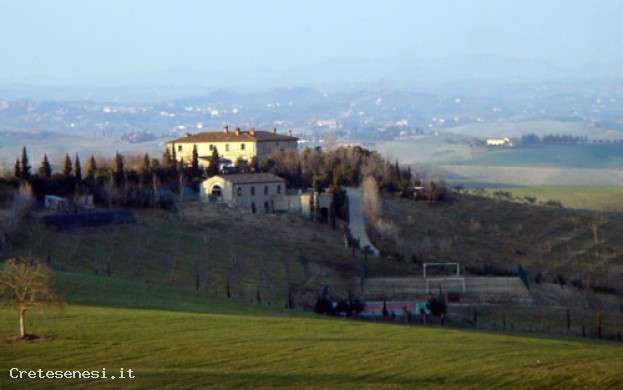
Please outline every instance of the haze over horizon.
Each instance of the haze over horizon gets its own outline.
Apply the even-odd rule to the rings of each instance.
[[[590,3],[578,0],[503,2],[491,0],[449,1],[333,1],[296,2],[277,0],[254,2],[216,0],[208,2],[185,0],[180,2],[99,0],[86,2],[70,0],[34,1],[4,1],[0,2],[0,40],[4,61],[0,61],[0,84],[53,86],[184,85],[199,83],[214,85],[255,84],[278,86],[294,82],[315,83],[340,81],[413,80],[476,78],[490,75],[500,77],[546,77],[560,75],[622,76],[623,28],[618,19],[623,12],[623,3],[613,0]]]

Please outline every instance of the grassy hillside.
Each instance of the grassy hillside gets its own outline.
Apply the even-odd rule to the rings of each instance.
[[[472,123],[461,126],[455,126],[447,129],[455,134],[485,138],[495,138],[502,137],[517,138],[524,134],[533,133],[541,137],[550,134],[564,134],[578,136],[586,136],[590,139],[608,139],[617,140],[623,138],[623,133],[608,128],[589,126],[583,122],[577,122],[546,120],[539,121],[503,121]]]
[[[373,147],[392,162],[395,158],[403,164],[413,165],[422,164],[453,164],[487,166],[514,166],[563,167],[590,168],[623,168],[623,144],[594,143],[571,145],[540,145],[531,147],[495,148],[476,146],[475,141],[501,137],[519,138],[525,134],[532,133],[542,136],[550,134],[561,134],[579,136],[587,136],[589,140],[618,141],[623,139],[623,132],[603,128],[587,127],[584,123],[572,122],[541,121],[529,122],[505,122],[477,123],[440,129],[439,133],[395,141],[379,142]]]
[[[486,266],[491,266],[504,270],[515,271],[518,264],[522,264],[534,278],[540,272],[548,282],[562,276],[568,282],[575,280],[585,285],[608,286],[621,291],[621,278],[623,274],[623,248],[620,244],[620,238],[623,234],[623,225],[620,214],[535,206],[496,199],[489,199],[477,196],[453,194],[451,201],[433,204],[392,198],[385,199],[384,206],[385,217],[397,226],[397,236],[385,239],[372,235],[375,246],[389,253],[398,253],[404,262],[431,262],[458,261],[463,265],[482,270]]]
[[[490,148],[483,152],[461,161],[460,164],[483,166],[528,166],[551,167],[594,168],[614,168],[619,169],[623,167],[623,144],[619,143],[613,144],[603,144],[543,145],[525,147],[503,148]]]
[[[250,215],[215,204],[184,203],[177,214],[157,211],[137,212],[138,224],[67,230],[47,228],[37,223],[42,214],[34,214],[19,236],[14,238],[12,251],[4,255],[31,254],[44,260],[49,258],[53,269],[161,283],[222,296],[228,295],[255,301],[259,295],[262,302],[285,306],[290,293],[300,306],[315,301],[316,295],[327,283],[343,293],[348,292],[348,285],[355,282],[360,267],[344,244],[344,230],[304,219],[293,215]],[[400,268],[394,264],[383,264],[377,261],[379,267],[390,270]]]
[[[469,144],[474,141],[473,138],[458,137],[451,134],[443,134],[439,135],[429,135],[419,136],[412,139],[405,140],[381,142],[376,144],[374,148],[391,162],[397,159],[400,163],[409,165],[413,164],[432,163],[454,163],[470,159],[475,152],[481,148],[472,148]]]
[[[623,211],[623,187],[511,187],[503,188],[488,189],[481,194],[490,197],[494,197],[496,192],[507,192],[511,194],[514,201],[528,203],[530,198],[536,198],[535,203],[544,203],[550,200],[558,201],[566,208],[591,210],[598,211],[615,211],[619,212]]]
[[[149,286],[101,277],[87,277],[67,273],[60,275],[61,290],[70,301],[112,303],[137,292],[139,297],[158,296],[153,298],[130,300],[124,305],[141,307],[162,304],[165,308],[177,301],[194,302],[187,312],[166,310],[110,308],[70,304],[62,311],[29,314],[30,331],[43,337],[34,342],[16,342],[6,338],[0,339],[0,387],[4,389],[157,388],[183,389],[202,388],[393,388],[539,388],[571,389],[576,388],[615,388],[623,386],[623,372],[619,369],[623,351],[620,344],[468,332],[437,328],[413,327],[299,316],[284,317],[292,312],[265,308],[261,306],[210,297],[205,300],[200,294],[168,291],[166,287]],[[118,376],[119,368],[132,369],[136,379],[10,379],[7,371],[13,366],[23,370],[106,370],[107,377]],[[7,335],[16,331],[16,310],[0,309],[0,335]],[[71,292],[80,285],[83,294]],[[108,290],[107,294],[96,294],[99,289]],[[229,309],[247,315],[232,314]]]
[[[487,166],[465,165],[446,165],[436,168],[441,172],[439,177],[445,177],[448,182],[463,184],[467,187],[478,188],[492,186],[499,187],[518,186],[541,187],[545,186],[590,187],[623,187],[623,170],[619,169],[558,168],[552,167],[517,166]]]
[[[266,302],[258,304],[242,298],[234,298],[228,299],[209,293],[193,291],[165,285],[161,283],[147,283],[139,281],[119,278],[55,271],[54,275],[55,287],[62,299],[71,305],[92,306],[115,308],[149,309],[188,312],[219,314],[254,315],[287,316],[301,316],[302,311],[284,310],[282,306],[270,305]]]

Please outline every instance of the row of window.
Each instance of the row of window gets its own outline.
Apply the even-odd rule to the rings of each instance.
[[[250,194],[251,196],[255,196],[255,188],[253,185],[250,189]],[[238,196],[242,196],[242,187],[237,187],[237,194]],[[268,195],[269,191],[269,190],[268,186],[264,186],[264,195]],[[281,194],[282,189],[281,185],[278,185],[277,188],[277,194]]]
[[[183,145],[178,143],[177,147],[177,151],[179,152],[183,152]],[[246,150],[246,144],[241,142],[240,146],[240,150]],[[230,144],[225,144],[225,152],[229,152],[230,150]],[[211,151],[216,147],[213,143],[209,145],[209,150]],[[279,147],[279,142],[275,142],[274,145],[275,147]]]
[[[183,150],[183,145],[178,144],[177,146],[178,146],[177,150],[178,152],[182,152]],[[246,144],[242,143],[241,145],[240,143],[240,150],[246,150]],[[225,144],[225,152],[229,152],[230,150],[230,146],[229,144]],[[215,147],[215,145],[211,144],[209,146],[209,150],[212,151]]]
[[[230,146],[229,144],[225,144],[225,152],[229,152],[230,150]],[[246,145],[243,143],[241,144],[240,145],[240,150],[244,150],[246,149]],[[209,150],[212,151],[215,147],[215,145],[211,144],[209,146]]]

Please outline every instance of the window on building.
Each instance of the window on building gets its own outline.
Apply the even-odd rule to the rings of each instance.
[[[228,152],[229,152],[230,149],[229,144],[226,144],[225,147],[225,151]]]
[[[237,187],[237,194],[238,196],[242,196],[242,189],[241,187]]]
[[[265,186],[264,189],[264,194],[267,195],[268,195],[268,186]]]
[[[178,152],[181,152],[182,150],[182,145],[178,145]]]
[[[252,185],[251,190],[251,196],[254,196],[255,194],[255,189]]]
[[[245,145],[246,144],[242,143],[240,148],[241,150],[245,150]]]
[[[280,194],[281,194],[281,185],[278,185],[277,188],[277,193]]]
[[[212,144],[209,145],[209,150],[212,151],[214,147],[214,145]]]

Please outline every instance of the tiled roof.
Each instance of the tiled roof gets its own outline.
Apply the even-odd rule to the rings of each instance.
[[[235,130],[226,132],[222,131],[204,132],[190,135],[166,142],[169,143],[194,143],[221,142],[256,142],[279,141],[298,141],[298,138],[286,135],[278,134],[271,132],[254,130],[253,135],[248,131],[241,131],[237,135]]]
[[[285,179],[273,174],[269,173],[254,173],[250,174],[239,174],[217,175],[227,181],[228,181],[234,184],[241,184],[264,183],[285,182]]]

